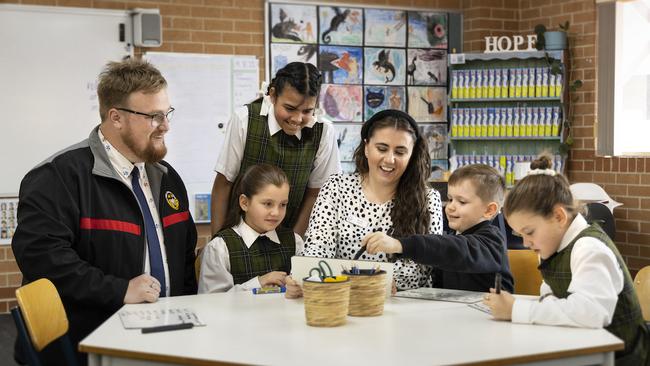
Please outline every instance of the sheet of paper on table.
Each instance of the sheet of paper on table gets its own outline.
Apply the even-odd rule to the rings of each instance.
[[[398,297],[403,297],[430,300],[455,302],[468,303],[473,303],[480,302],[485,294],[481,292],[477,292],[460,290],[435,288],[416,288],[418,289],[413,289],[397,292],[395,296]]]
[[[125,329],[135,329],[166,325],[185,323],[192,323],[196,326],[203,326],[206,324],[201,321],[193,310],[188,308],[150,309],[136,309],[129,309],[121,310],[118,314]]]

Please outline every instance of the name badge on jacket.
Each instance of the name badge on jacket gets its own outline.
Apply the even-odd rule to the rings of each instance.
[[[354,225],[358,226],[362,228],[367,228],[369,225],[368,221],[364,219],[357,217],[350,213],[346,219],[346,221]]]

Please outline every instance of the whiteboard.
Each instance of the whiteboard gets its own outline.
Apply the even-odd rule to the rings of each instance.
[[[211,192],[215,176],[214,167],[224,142],[226,128],[233,110],[255,99],[259,89],[259,63],[255,56],[214,55],[200,54],[148,52],[145,57],[161,71],[168,83],[168,92],[171,104],[175,109],[170,131],[166,134],[165,139],[168,150],[165,160],[170,163],[179,174],[185,183],[190,201],[190,209],[196,222],[208,222],[207,217],[196,214],[196,195],[203,197]]]
[[[0,194],[17,195],[20,181],[30,169],[56,152],[87,137],[94,126],[100,122],[96,93],[97,77],[108,61],[116,61],[133,54],[130,45],[131,26],[128,12],[124,11],[0,4],[0,110],[2,114],[0,125],[0,164],[2,171],[0,182]],[[125,24],[125,42],[119,41],[119,26]]]

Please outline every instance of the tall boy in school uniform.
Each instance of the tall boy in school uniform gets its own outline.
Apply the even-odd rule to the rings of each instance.
[[[457,235],[413,235],[395,239],[382,232],[371,233],[364,238],[362,242],[368,253],[373,254],[380,252],[388,253],[397,253],[420,263],[434,266],[433,287],[486,292],[493,287],[496,273],[500,273],[502,277],[502,288],[511,292],[514,286],[506,251],[505,239],[498,228],[491,224],[491,220],[498,214],[503,201],[505,184],[503,179],[496,170],[486,165],[476,164],[462,167],[454,171],[448,182],[448,202],[445,209],[450,228],[456,230]]]

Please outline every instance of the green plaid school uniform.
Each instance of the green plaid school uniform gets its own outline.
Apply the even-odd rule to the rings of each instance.
[[[568,289],[572,276],[570,265],[571,253],[576,241],[583,237],[592,237],[597,239],[613,251],[624,274],[624,284],[622,292],[618,295],[618,299],[611,324],[604,328],[625,342],[624,350],[615,352],[616,365],[650,365],[650,361],[648,355],[650,338],[641,311],[639,302],[633,286],[633,280],[618,250],[609,237],[595,224],[583,230],[564,250],[556,253],[540,264],[539,268],[544,280],[550,287],[554,295],[559,298],[565,298],[569,296]]]
[[[228,249],[229,253],[231,272],[235,284],[241,284],[257,276],[263,275],[272,271],[283,271],[290,274],[291,264],[291,258],[295,253],[295,237],[292,230],[279,227],[275,230],[281,243],[279,244],[273,242],[265,236],[259,236],[252,245],[248,248],[241,237],[231,228],[220,231],[216,236],[221,237],[224,241]]]
[[[314,161],[319,147],[323,129],[323,123],[315,123],[312,128],[303,128],[301,132],[302,139],[298,140],[295,136],[289,136],[282,130],[271,136],[269,131],[267,117],[259,115],[263,100],[260,99],[248,105],[248,131],[242,161],[239,171],[241,175],[249,166],[262,163],[278,166],[288,175],[290,187],[289,199],[285,218],[282,223],[283,227],[293,228],[297,218],[310,175],[314,167]]]

